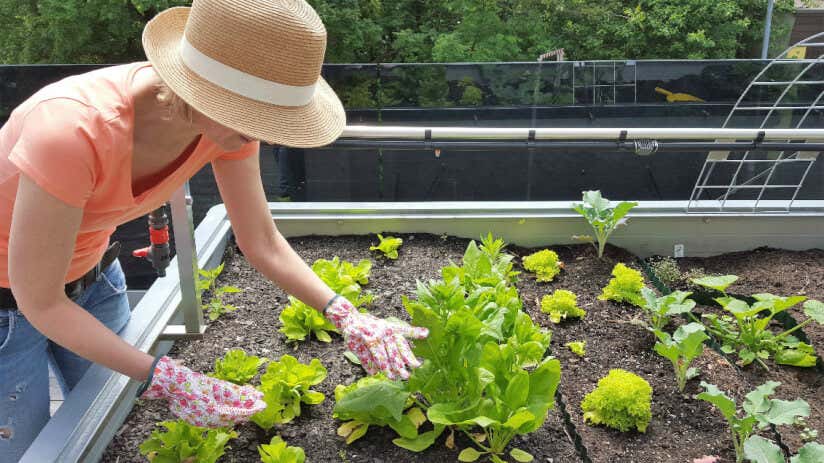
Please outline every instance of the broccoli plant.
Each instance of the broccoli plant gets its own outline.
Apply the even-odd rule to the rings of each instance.
[[[182,420],[176,421],[165,421],[157,424],[167,429],[163,432],[156,430],[152,432],[151,437],[142,443],[139,448],[141,454],[146,456],[150,462],[165,463],[214,463],[224,454],[227,442],[238,436],[237,432],[220,429],[211,429],[194,426]]]
[[[337,256],[331,260],[319,259],[312,265],[312,269],[332,290],[346,298],[357,307],[362,307],[372,302],[373,296],[362,291],[361,285],[367,284],[372,265],[370,261],[363,259],[356,265],[347,261],[341,261]],[[323,342],[331,342],[330,332],[337,332],[336,327],[318,311],[296,298],[289,296],[290,304],[284,308],[279,317],[282,325],[280,331],[291,341],[302,341],[312,334],[319,340]]]
[[[643,433],[646,429],[651,419],[651,405],[652,389],[648,382],[639,376],[621,369],[612,369],[606,377],[600,379],[595,390],[585,396],[581,404],[584,415],[584,421],[595,425],[600,424],[625,432],[634,428]]]
[[[226,353],[222,359],[215,359],[215,371],[209,375],[222,380],[230,381],[235,384],[242,385],[249,383],[258,372],[259,367],[268,361],[268,359],[255,356],[249,356],[241,349],[233,349]]]
[[[571,350],[570,351],[579,356],[582,357],[586,356],[585,351],[586,341],[572,341],[567,343],[563,345]]]
[[[550,282],[558,275],[563,267],[563,262],[559,261],[558,254],[554,251],[545,249],[534,253],[528,256],[523,257],[522,261],[525,269],[536,274],[538,282]]]
[[[613,277],[598,297],[599,300],[609,300],[621,303],[627,302],[640,307],[644,306],[645,300],[642,294],[642,288],[645,286],[643,277],[639,271],[628,267],[622,263],[617,263],[613,269],[612,273]]]
[[[725,291],[738,277],[731,275],[718,277],[708,277],[692,280],[696,284],[719,291],[724,295],[715,299],[730,315],[703,314],[703,318],[709,321],[706,325],[709,331],[722,341],[722,352],[729,353],[737,352],[741,365],[747,365],[756,360],[764,369],[769,367],[762,361],[773,355],[776,363],[802,367],[813,367],[816,363],[816,357],[812,346],[801,341],[790,334],[814,321],[824,325],[824,304],[816,300],[809,300],[804,296],[783,297],[765,293],[752,295],[756,302],[751,305],[746,302],[727,295]],[[771,322],[776,315],[802,302],[804,312],[809,318],[795,326],[776,335],[769,328]]]
[[[694,322],[679,327],[672,337],[667,333],[661,330],[655,330],[654,333],[659,340],[654,346],[654,350],[660,355],[670,360],[673,365],[679,390],[683,393],[687,381],[698,375],[698,369],[690,367],[691,362],[703,353],[704,343],[709,338],[706,334],[704,326]]]
[[[568,318],[583,318],[587,312],[577,306],[577,297],[573,292],[560,289],[549,295],[545,295],[541,300],[540,304],[542,312],[549,314],[551,321],[556,324]]]
[[[758,435],[749,437],[744,443],[743,448],[744,458],[755,463],[786,463],[784,455],[780,447],[775,443]],[[824,462],[824,445],[814,442],[807,444],[800,448],[798,454],[790,458],[790,463],[817,463]]]
[[[288,446],[286,442],[279,436],[275,436],[271,439],[270,444],[263,444],[257,447],[262,463],[304,463],[305,459],[305,454],[303,448]]]
[[[234,286],[228,285],[217,287],[216,282],[218,277],[222,272],[224,268],[224,263],[221,264],[212,270],[199,269],[196,285],[198,291],[202,294],[207,291],[210,295],[208,302],[202,302],[201,306],[202,310],[208,313],[208,318],[213,321],[224,314],[238,310],[235,306],[224,302],[223,295],[242,292],[242,290]]]
[[[591,236],[573,237],[580,240],[590,242],[597,241],[596,247],[599,259],[603,257],[604,249],[609,237],[617,227],[626,223],[625,217],[630,210],[639,204],[636,202],[620,202],[614,208],[610,207],[610,201],[602,196],[599,190],[583,192],[583,202],[579,204],[573,204],[573,209],[585,218],[589,223],[595,234],[595,240]]]
[[[265,430],[269,430],[276,424],[288,423],[301,414],[301,403],[312,405],[322,403],[325,397],[322,393],[310,389],[310,387],[320,383],[327,377],[327,371],[318,359],[312,359],[308,365],[300,363],[293,357],[289,355],[283,355],[280,360],[269,364],[266,371],[260,378],[261,384],[258,389],[264,394],[263,400],[267,403],[266,409],[250,417],[252,421]]]
[[[386,258],[394,260],[398,258],[398,250],[403,243],[403,239],[390,236],[385,237],[378,233],[378,237],[380,241],[377,246],[370,246],[370,251],[380,251]]]
[[[688,299],[692,292],[675,291],[669,294],[659,297],[655,293],[655,292],[647,287],[641,287],[641,293],[645,302],[641,305],[642,311],[642,316],[646,318],[641,323],[654,332],[663,330],[668,324],[672,316],[691,313],[696,304],[694,300]]]
[[[768,381],[746,395],[741,410],[737,410],[736,402],[713,385],[702,381],[701,386],[706,390],[695,397],[708,402],[720,411],[728,423],[733,442],[736,455],[736,462],[741,463],[745,456],[745,444],[754,433],[771,425],[784,425],[793,424],[797,417],[809,417],[810,408],[806,401],[799,399],[791,401],[770,398],[780,383],[772,381]]]

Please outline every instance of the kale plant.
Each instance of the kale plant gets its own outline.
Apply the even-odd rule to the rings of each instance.
[[[579,239],[590,242],[597,241],[596,247],[599,259],[603,257],[604,249],[609,237],[617,227],[626,223],[625,217],[630,210],[639,204],[636,202],[620,202],[614,208],[610,206],[610,201],[602,196],[599,190],[583,192],[583,203],[573,204],[573,209],[585,218],[589,223],[595,234],[595,241],[591,236],[575,237]]]

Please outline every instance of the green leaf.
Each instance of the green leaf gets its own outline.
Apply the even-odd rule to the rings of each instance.
[[[462,462],[473,462],[475,461],[486,452],[482,453],[478,451],[471,447],[468,447],[461,451],[457,459]]]
[[[702,381],[700,384],[706,391],[697,395],[696,398],[709,402],[717,408],[728,421],[735,416],[736,410],[736,403],[714,385]]]
[[[433,430],[419,434],[415,439],[399,438],[393,439],[393,443],[398,446],[414,452],[420,452],[430,447],[442,433],[445,428],[443,425],[436,425]]]
[[[724,293],[729,286],[737,281],[739,277],[734,275],[726,275],[724,276],[709,276],[692,279],[692,283],[705,287],[717,290]]]
[[[784,463],[785,461],[780,448],[772,442],[759,436],[752,436],[744,442],[743,448],[745,457],[754,463]]]
[[[523,463],[527,463],[533,461],[534,457],[530,454],[522,450],[514,448],[510,452],[510,456],[517,461]]]
[[[814,442],[810,442],[803,446],[799,451],[798,455],[794,456],[790,459],[790,463],[819,463],[824,462],[824,445]]]
[[[352,352],[347,350],[343,354],[346,359],[352,363],[356,365],[361,365],[361,362],[357,355]]]
[[[775,353],[774,360],[777,364],[794,366],[799,367],[814,367],[817,362],[817,357],[807,352],[797,349],[782,349]]]
[[[807,300],[803,306],[804,313],[818,323],[824,325],[824,303],[816,300]]]
[[[766,415],[766,421],[776,425],[789,425],[794,423],[797,417],[808,417],[810,414],[810,406],[806,401],[799,399],[792,401],[787,401],[779,399],[773,399],[769,410]]]

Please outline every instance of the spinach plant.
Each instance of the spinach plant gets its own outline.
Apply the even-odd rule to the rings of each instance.
[[[166,421],[157,423],[167,430],[163,432],[156,430],[152,432],[151,437],[142,443],[139,448],[141,454],[146,456],[150,462],[165,463],[214,463],[224,454],[226,445],[230,439],[236,438],[238,434],[234,431],[221,429],[211,429],[194,426],[182,420]]]
[[[362,285],[367,284],[372,265],[370,261],[364,259],[355,264],[335,257],[331,260],[319,259],[312,265],[312,269],[332,290],[346,298],[357,307],[362,307],[371,303],[373,296],[362,291]],[[296,298],[289,296],[290,304],[284,308],[279,317],[282,325],[280,331],[291,341],[303,341],[308,336],[313,334],[317,339],[323,342],[331,342],[331,337],[329,333],[337,331],[334,325],[319,312]]]
[[[269,444],[263,444],[257,447],[262,463],[304,463],[305,459],[305,454],[303,448],[288,446],[286,442],[279,436],[274,436],[271,440]]]
[[[380,251],[386,258],[394,260],[398,258],[398,250],[404,241],[400,238],[389,236],[385,237],[378,233],[379,243],[377,246],[370,246],[370,251]]]
[[[729,353],[737,352],[741,365],[747,365],[756,360],[764,369],[769,367],[762,361],[773,355],[776,363],[803,367],[813,367],[816,362],[816,357],[812,346],[790,334],[814,321],[824,325],[824,304],[815,300],[809,300],[804,296],[795,296],[785,297],[764,293],[752,295],[756,302],[751,305],[746,302],[727,295],[725,290],[738,279],[733,274],[719,277],[706,277],[693,280],[695,284],[720,291],[724,296],[715,299],[730,315],[703,314],[708,330],[722,341],[722,351]],[[770,324],[775,316],[803,302],[803,312],[810,318],[792,328],[775,335],[770,329]]]
[[[639,204],[636,202],[620,202],[614,208],[610,206],[610,201],[602,196],[599,190],[583,192],[583,203],[573,204],[573,209],[585,218],[589,223],[595,234],[595,241],[591,236],[575,237],[581,240],[590,242],[597,241],[596,247],[599,259],[603,257],[604,249],[609,237],[617,227],[626,223],[625,217],[630,210]]]
[[[737,409],[736,403],[714,385],[702,381],[701,386],[706,390],[695,397],[708,402],[717,408],[727,420],[732,438],[736,455],[736,462],[741,463],[744,458],[744,445],[752,435],[770,425],[785,425],[792,424],[798,416],[805,417],[809,416],[810,406],[803,400],[787,401],[769,398],[781,383],[768,381],[746,395],[741,410]]]
[[[252,416],[250,420],[265,430],[269,430],[276,424],[288,423],[301,414],[301,404],[315,405],[321,403],[325,399],[325,395],[309,388],[323,381],[327,375],[327,371],[318,359],[312,359],[308,365],[300,363],[293,357],[289,355],[283,355],[279,361],[274,361],[269,364],[266,371],[260,378],[261,384],[258,389],[265,395],[263,399],[267,405],[266,409]]]
[[[661,330],[655,330],[654,333],[659,341],[655,344],[654,349],[658,354],[670,360],[674,368],[679,391],[683,392],[687,381],[698,375],[698,370],[690,366],[691,362],[702,354],[704,349],[704,342],[710,337],[706,335],[704,326],[694,322],[679,327],[672,336]]]
[[[249,356],[241,349],[233,349],[226,353],[222,359],[215,359],[215,371],[209,375],[222,380],[230,381],[235,384],[244,385],[250,382],[258,372],[259,367],[268,361],[268,359],[255,356]]]
[[[400,436],[392,442],[413,451],[421,451],[429,447],[444,430],[464,432],[474,445],[463,449],[458,458],[463,461],[474,461],[483,456],[500,463],[508,456],[518,461],[529,461],[531,456],[518,448],[505,453],[508,443],[516,435],[536,431],[545,420],[548,410],[554,406],[554,394],[560,379],[560,361],[545,356],[550,340],[549,333],[537,326],[523,310],[522,302],[514,285],[517,273],[512,271],[512,256],[503,252],[503,242],[488,235],[479,247],[474,241],[469,244],[460,266],[454,264],[441,269],[442,280],[418,283],[415,301],[404,297],[403,302],[415,325],[428,328],[430,333],[427,339],[415,343],[414,352],[423,363],[406,382],[392,382],[380,377],[364,379],[351,386],[339,386],[336,395],[335,416],[347,420],[338,431],[350,442],[366,433],[369,426],[390,426]],[[427,420],[433,425],[430,431],[419,433],[419,428]]]
[[[234,305],[225,303],[223,296],[227,294],[243,292],[242,290],[234,286],[228,285],[217,287],[216,282],[218,277],[222,272],[224,268],[224,263],[211,270],[199,269],[196,287],[202,296],[207,291],[210,295],[208,302],[202,302],[201,309],[208,313],[208,318],[213,321],[224,314],[236,311],[238,309]]]

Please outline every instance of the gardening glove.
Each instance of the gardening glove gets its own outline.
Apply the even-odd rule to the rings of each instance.
[[[251,386],[241,386],[201,374],[177,363],[164,355],[157,360],[147,381],[137,395],[144,399],[164,399],[168,401],[171,412],[176,416],[194,425],[204,427],[224,427],[248,420],[250,416],[259,412],[266,408],[266,404],[263,400],[263,394]]]
[[[416,368],[421,365],[412,352],[406,338],[422,339],[428,336],[428,329],[411,326],[399,320],[384,320],[358,311],[351,302],[337,294],[327,305],[323,312],[326,317],[335,325],[343,336],[349,349],[358,357],[368,374],[373,375],[382,371],[391,379],[408,379],[409,373],[406,367]]]

